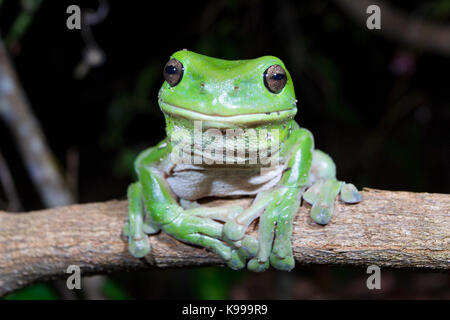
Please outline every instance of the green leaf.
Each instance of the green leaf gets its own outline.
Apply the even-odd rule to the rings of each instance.
[[[130,300],[131,298],[116,282],[109,278],[107,278],[104,283],[104,285],[103,290],[105,295],[108,299],[115,300]]]
[[[192,270],[193,274],[193,288],[196,299],[207,300],[221,300],[229,298],[229,292],[232,285],[246,275],[246,271],[236,271],[226,268],[210,267],[212,268],[200,268]]]
[[[31,286],[10,294],[2,299],[9,300],[58,300],[59,298],[50,286],[46,284],[36,284]]]

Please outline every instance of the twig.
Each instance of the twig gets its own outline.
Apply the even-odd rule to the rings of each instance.
[[[0,296],[38,281],[67,277],[66,271],[69,265],[79,265],[83,275],[108,273],[136,269],[214,265],[222,265],[222,261],[213,254],[203,249],[184,244],[163,233],[151,237],[152,253],[143,259],[136,259],[129,254],[126,240],[120,235],[127,212],[127,201],[111,201],[107,202],[71,206],[20,214],[0,213]],[[309,216],[309,206],[302,205],[294,223],[293,248],[297,264],[316,264],[377,265],[381,267],[420,268],[450,270],[450,195],[438,194],[387,191],[367,189],[363,193],[363,202],[355,205],[344,205],[337,200],[334,217],[328,226],[320,226],[314,223]],[[248,206],[250,199],[210,201],[207,205],[223,205],[238,204]]]
[[[62,176],[58,168],[53,155],[47,144],[40,125],[31,110],[25,94],[22,89],[12,66],[5,48],[0,37],[0,115],[9,127],[14,136],[28,171],[46,207],[53,207],[73,203],[73,197]]]
[[[16,46],[17,48],[17,44],[24,35],[31,25],[42,3],[42,0],[35,0],[33,1],[21,1],[22,9],[15,19],[8,33],[7,33],[5,41],[9,49]]]
[[[17,193],[14,181],[12,177],[7,163],[0,150],[0,185],[2,186],[7,198],[7,211],[14,212],[22,210],[22,206]]]
[[[381,30],[379,30],[379,35],[384,35],[412,46],[420,48],[443,55],[450,56],[450,25],[440,24],[410,16],[382,1],[378,0],[334,0],[339,6],[355,20],[365,25],[368,15],[366,12],[367,7],[374,4],[379,6],[381,11]]]
[[[32,180],[43,202],[46,207],[53,207],[72,204],[75,200],[76,186],[73,185],[76,181],[75,174],[78,174],[78,170],[73,171],[77,164],[70,160],[76,160],[69,157],[70,164],[75,164],[68,170],[74,174],[70,176],[74,193],[69,187],[69,184],[65,181],[52,152],[48,145],[45,137],[38,120],[33,114],[25,93],[22,88],[0,37],[0,115],[9,127],[13,134]],[[76,298],[70,290],[63,290],[66,284],[54,283],[54,288],[63,296],[71,295]]]

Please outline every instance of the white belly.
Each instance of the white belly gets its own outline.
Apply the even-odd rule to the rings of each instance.
[[[283,170],[283,166],[279,166],[266,168],[232,165],[228,166],[203,166],[187,164],[176,164],[168,173],[167,181],[171,189],[179,198],[189,200],[195,200],[206,197],[220,197],[237,196],[254,195],[260,192],[274,187],[281,178]]]

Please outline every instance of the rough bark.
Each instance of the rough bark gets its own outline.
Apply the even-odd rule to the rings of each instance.
[[[135,259],[127,252],[127,241],[120,235],[127,212],[127,201],[110,201],[101,203],[81,204],[21,214],[0,212],[0,296],[34,282],[67,276],[66,272],[68,265],[80,265],[83,275],[115,272],[153,267],[182,267],[206,265],[223,265],[219,258],[203,249],[184,244],[162,233],[151,237],[152,254],[143,259]],[[450,266],[450,195],[406,192],[399,192],[365,189],[363,193],[363,202],[355,205],[344,205],[337,200],[334,217],[329,225],[321,226],[314,223],[309,216],[309,205],[303,204],[296,216],[293,239],[293,249],[297,264],[314,264],[377,265],[381,267],[419,268],[449,270]],[[210,201],[207,205],[234,204],[249,205],[250,199]]]

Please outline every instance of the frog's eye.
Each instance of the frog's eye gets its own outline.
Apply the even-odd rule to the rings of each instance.
[[[287,80],[287,76],[285,70],[279,65],[273,65],[266,69],[263,76],[264,78],[264,83],[267,89],[271,92],[276,94],[280,92],[285,87]]]
[[[176,59],[171,59],[165,65],[163,74],[165,79],[170,86],[175,86],[179,83],[182,78],[184,69],[182,63]]]

